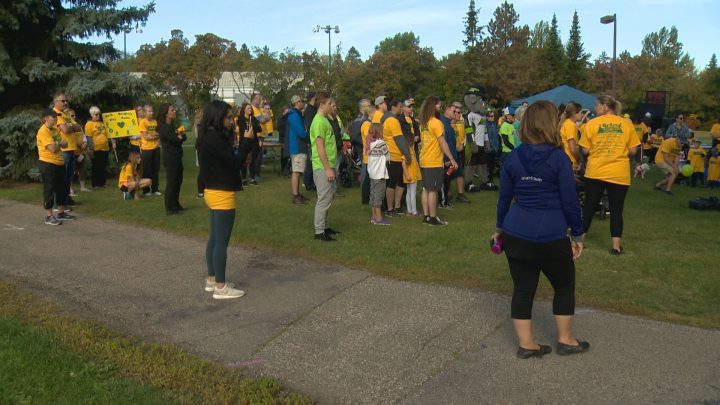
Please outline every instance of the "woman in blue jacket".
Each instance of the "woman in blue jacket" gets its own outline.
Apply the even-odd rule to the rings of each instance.
[[[575,271],[574,260],[579,258],[583,249],[584,228],[570,160],[564,152],[559,132],[558,111],[554,104],[546,101],[540,101],[533,104],[527,109],[519,129],[522,144],[508,155],[502,167],[496,229],[492,237],[496,244],[502,242],[509,265],[514,285],[511,307],[511,314],[519,343],[518,358],[539,357],[552,351],[550,346],[537,344],[532,334],[531,319],[533,300],[541,271],[546,275],[554,289],[553,312],[558,333],[557,354],[581,353],[589,349],[589,343],[576,340],[573,334],[572,326],[575,304]]]

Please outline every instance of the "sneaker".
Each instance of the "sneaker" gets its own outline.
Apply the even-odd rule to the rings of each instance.
[[[65,212],[72,212],[72,207],[68,206],[65,207]],[[59,212],[59,209],[57,208],[53,208],[53,212]]]
[[[212,282],[209,282],[206,278],[205,291],[208,292],[213,292],[215,288],[216,283]],[[226,282],[225,284],[231,288],[235,288],[235,284],[231,282]]]
[[[204,193],[198,193],[197,196],[197,198],[201,199],[204,198]]]
[[[454,209],[451,203],[444,203],[439,205],[438,208],[450,210]]]
[[[422,223],[426,225],[430,223],[430,217],[428,216],[423,216],[423,220]]]
[[[152,192],[143,192],[142,195],[143,197],[147,197],[152,196]]]
[[[383,219],[379,220],[372,219],[371,222],[374,225],[387,226],[391,225],[391,224],[387,218],[381,218]]]
[[[386,210],[385,213],[386,216],[389,217],[398,217],[399,215],[400,214],[396,211],[394,210]]]
[[[471,203],[471,201],[463,194],[458,194],[456,197],[456,201],[460,203]]]
[[[619,256],[624,254],[624,251],[621,246],[619,249],[611,248],[609,251],[610,254],[614,256]]]
[[[44,223],[47,225],[55,226],[60,225],[63,223],[55,217],[51,215],[46,217]]]
[[[161,192],[157,191],[156,191],[152,193],[152,195],[159,196],[163,195],[162,194]]]
[[[342,232],[335,230],[329,227],[325,229],[325,233],[332,236],[333,235],[341,234]]]
[[[56,215],[55,218],[61,221],[77,220],[77,217],[66,212],[61,212]]]
[[[133,194],[130,192],[124,191],[126,192],[122,192],[123,200],[133,200],[134,198]]]
[[[83,192],[90,192],[93,190],[86,188],[81,188],[80,191]]]
[[[228,299],[239,298],[245,295],[245,291],[230,287],[230,283],[226,283],[226,285],[222,288],[214,287],[213,292],[213,299]]]
[[[326,242],[330,242],[335,241],[337,240],[333,238],[328,234],[324,232],[322,233],[313,235],[315,240],[320,240]]]
[[[255,179],[251,179],[248,183],[254,186],[259,186],[259,184]]]
[[[429,219],[428,224],[434,226],[445,226],[449,224],[445,221],[440,220],[439,217],[436,216]]]
[[[293,197],[292,203],[295,204],[304,204],[306,203],[304,199],[299,195],[297,195]]]

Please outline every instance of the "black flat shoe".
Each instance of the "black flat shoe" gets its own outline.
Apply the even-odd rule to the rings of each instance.
[[[615,256],[619,256],[624,254],[622,247],[618,249],[612,248],[609,251],[610,254]]]
[[[332,236],[333,235],[341,234],[342,232],[335,230],[331,228],[326,228],[325,231],[325,233]]]
[[[584,341],[578,341],[579,345],[569,345],[558,342],[556,349],[557,354],[562,355],[566,355],[577,354],[585,352],[589,350],[590,346],[588,342]]]
[[[328,234],[324,232],[322,233],[313,235],[315,240],[320,240],[326,242],[330,242],[335,241],[337,240],[333,238]]]
[[[516,356],[521,359],[526,359],[532,357],[541,357],[544,355],[552,352],[551,346],[547,345],[539,345],[539,349],[535,350],[526,349],[519,346]]]

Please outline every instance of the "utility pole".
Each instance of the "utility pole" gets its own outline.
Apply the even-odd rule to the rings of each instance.
[[[331,25],[322,26],[318,25],[313,29],[313,32],[318,33],[322,31],[328,34],[328,86],[330,89],[331,73],[331,61],[332,57],[331,38],[331,34],[333,30],[337,34],[341,33],[340,32],[339,26],[335,25],[333,28]]]

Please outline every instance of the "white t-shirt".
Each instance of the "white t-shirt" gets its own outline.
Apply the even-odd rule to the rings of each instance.
[[[486,142],[490,142],[486,131],[485,118],[484,116],[478,113],[473,112],[469,112],[467,116],[468,125],[476,129],[472,137],[474,143],[481,147],[485,146]]]
[[[370,146],[370,150],[368,154],[368,164],[367,168],[370,179],[380,180],[381,179],[388,179],[387,163],[390,158],[389,152],[386,144],[383,139],[379,139],[372,142]]]

